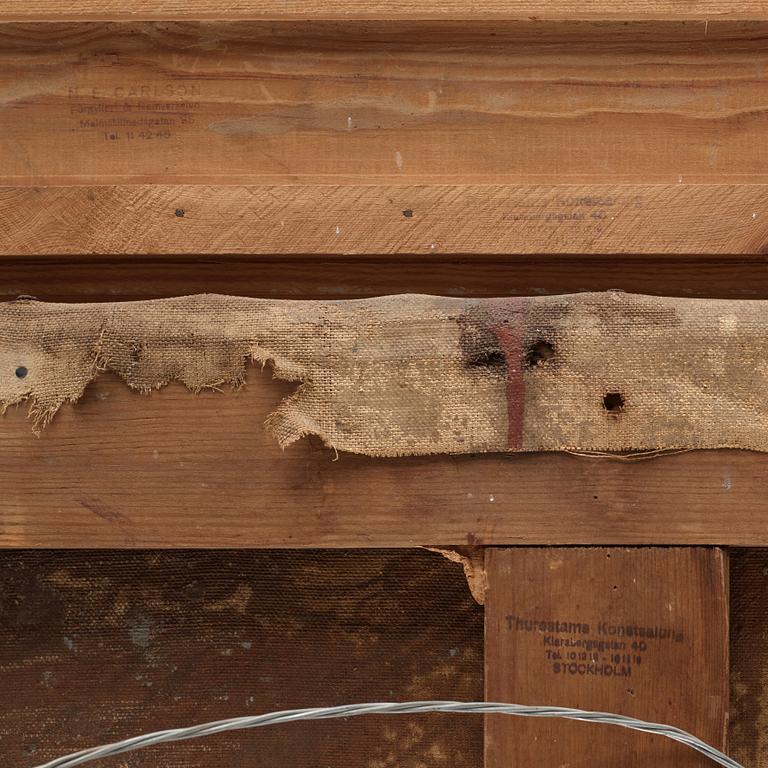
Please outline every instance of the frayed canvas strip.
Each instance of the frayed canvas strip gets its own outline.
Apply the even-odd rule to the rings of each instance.
[[[638,458],[694,449],[726,447],[768,451],[768,307],[764,302],[680,299],[607,292],[523,298],[467,299],[407,295],[338,302],[268,300],[214,295],[107,304],[50,304],[26,299],[0,305],[0,408],[27,402],[34,431],[43,431],[63,404],[76,403],[92,380],[102,372],[114,372],[132,389],[146,394],[177,380],[191,391],[236,389],[244,384],[249,365],[268,369],[277,378],[297,384],[295,392],[276,404],[266,426],[283,448],[308,435],[317,435],[327,447],[378,457],[495,452],[564,451],[581,455]]]

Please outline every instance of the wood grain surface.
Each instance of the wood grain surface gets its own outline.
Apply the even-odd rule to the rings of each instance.
[[[0,25],[0,185],[156,183],[371,184],[667,183],[766,183],[768,176],[764,123],[768,99],[766,22],[651,22],[634,24],[582,22],[494,23],[478,22],[326,22],[66,24]],[[702,212],[704,230],[714,226],[724,213],[716,203]]]
[[[572,707],[628,715],[655,722],[669,723],[691,732],[717,748],[724,748],[728,706],[728,580],[725,556],[718,549],[491,548],[486,553],[488,587],[486,597],[486,700]],[[563,721],[519,719],[497,715],[486,717],[485,768],[500,768],[510,765],[587,765],[602,768],[619,765],[634,768],[665,766],[706,768],[712,764],[706,757],[670,740],[608,726]]]
[[[716,185],[712,185],[394,186],[139,186],[0,188],[0,255],[184,254],[195,255],[385,255],[576,254],[764,254],[768,249],[768,185]]]
[[[417,4],[401,0],[267,0],[193,0],[187,3],[180,0],[133,0],[121,5],[105,0],[82,0],[68,4],[61,0],[41,0],[31,5],[20,0],[4,0],[0,21],[95,20],[168,19],[234,19],[241,18],[286,19],[307,18],[330,19],[472,19],[481,18],[520,19],[687,19],[701,22],[711,18],[767,18],[768,12],[762,0],[658,0],[555,0],[481,0],[471,3],[463,3],[458,0],[430,0]]]
[[[230,256],[188,257],[89,257],[3,258],[0,274],[0,302],[28,294],[45,301],[83,302],[149,299],[210,292],[266,298],[347,299],[402,293],[420,293],[470,297],[525,296],[610,290],[683,297],[768,299],[768,256],[714,256],[666,255],[641,256],[575,255],[518,257],[449,256],[349,257],[336,255],[308,258]]]
[[[193,395],[178,384],[148,397],[131,392],[113,377],[99,377],[76,407],[65,407],[41,437],[35,437],[22,408],[11,410],[0,421],[0,545],[7,547],[350,547],[438,544],[724,544],[755,546],[768,544],[768,516],[765,509],[765,474],[768,469],[768,455],[734,451],[701,451],[642,461],[625,461],[554,454],[450,456],[403,459],[373,459],[330,451],[307,439],[282,452],[265,430],[262,422],[291,386],[270,379],[268,372],[252,370],[247,385],[238,392]]]

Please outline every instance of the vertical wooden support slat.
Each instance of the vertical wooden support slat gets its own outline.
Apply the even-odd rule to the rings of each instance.
[[[486,553],[488,587],[486,599],[486,696],[487,700],[542,705],[555,705],[614,712],[682,727],[719,748],[724,748],[728,697],[728,596],[726,556],[721,550],[700,548],[490,548]],[[670,740],[616,727],[558,720],[532,720],[496,715],[486,719],[485,768],[507,768],[511,766],[567,766],[588,765],[592,768],[697,768],[711,765],[707,759]]]

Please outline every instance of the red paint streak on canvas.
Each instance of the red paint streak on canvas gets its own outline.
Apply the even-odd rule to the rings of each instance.
[[[520,451],[523,447],[525,400],[525,343],[527,336],[527,310],[531,299],[524,297],[509,297],[489,300],[486,305],[489,313],[489,329],[495,336],[500,350],[504,357],[506,370],[506,384],[505,391],[508,427],[507,438],[507,449],[511,451]]]
[[[506,364],[506,397],[508,424],[507,446],[509,450],[518,451],[522,449],[523,437],[525,393],[525,382],[523,374],[524,364],[524,350],[523,335],[518,325],[509,324],[497,325],[491,328],[497,339]]]

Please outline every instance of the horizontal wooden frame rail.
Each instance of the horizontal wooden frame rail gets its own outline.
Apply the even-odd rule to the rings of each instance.
[[[437,19],[470,20],[477,18],[494,19],[606,19],[647,20],[682,19],[702,22],[708,18],[751,19],[768,18],[768,7],[760,0],[739,0],[733,3],[722,0],[641,0],[634,2],[630,0],[558,0],[551,2],[544,0],[483,0],[469,4],[454,0],[429,0],[418,5],[402,0],[288,0],[239,0],[232,2],[217,0],[194,0],[190,3],[179,0],[132,0],[118,7],[109,0],[81,0],[74,4],[59,0],[42,0],[31,5],[20,0],[5,0],[0,16],[1,21],[95,20],[254,19]]]
[[[314,257],[274,255],[259,257],[232,254],[189,257],[152,255],[96,256],[5,257],[1,259],[0,301],[9,301],[26,294],[51,302],[131,301],[211,292],[260,298],[351,299],[402,293],[416,293],[466,297],[527,296],[609,290],[682,297],[768,299],[768,255],[625,255],[620,258],[608,255],[473,256],[352,256],[333,254]]]
[[[146,397],[132,392],[113,377],[98,378],[75,407],[65,407],[40,438],[34,436],[23,408],[11,409],[0,422],[0,547],[376,547],[430,544],[716,544],[740,546],[768,546],[768,512],[764,493],[768,455],[736,451],[698,451],[639,461],[547,454],[450,456],[401,459],[375,459],[330,451],[310,439],[282,451],[262,427],[265,417],[292,387],[253,370],[245,387],[236,393],[206,393],[196,396],[177,384]]]
[[[478,17],[471,21],[391,21],[173,22],[0,24],[0,158],[0,185],[144,184],[375,185],[383,192],[395,185],[500,185],[517,198],[516,184],[598,185],[581,193],[600,196],[600,187],[616,184],[765,184],[768,180],[768,157],[764,151],[768,22],[764,21],[582,22],[491,22]],[[715,198],[696,224],[708,233],[725,215]],[[564,234],[579,211],[567,206],[554,212],[564,217]],[[449,218],[453,210],[439,189],[436,196]]]
[[[370,255],[595,254],[764,254],[768,249],[768,184],[649,185],[286,185],[264,186],[147,185],[0,188],[0,256],[143,254],[208,255]]]

